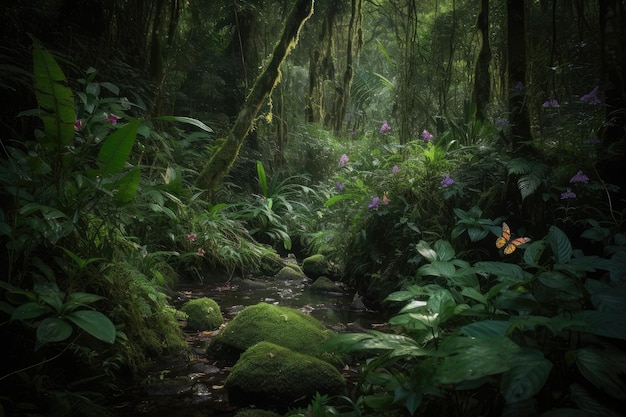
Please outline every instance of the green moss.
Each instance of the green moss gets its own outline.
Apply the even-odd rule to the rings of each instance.
[[[285,266],[276,274],[275,278],[282,280],[304,280],[308,278],[306,276],[301,270],[299,271],[289,266]]]
[[[188,315],[187,322],[187,328],[191,330],[212,330],[217,328],[222,325],[224,321],[219,305],[211,298],[204,297],[197,299],[191,300],[187,302],[181,307],[181,311]]]
[[[265,303],[260,303],[245,308],[214,337],[209,347],[213,353],[234,351],[240,353],[257,343],[263,341],[268,341],[300,353],[304,353],[314,356],[319,356],[320,352],[319,347],[335,333],[327,329],[316,319],[292,308],[276,306]]]
[[[302,269],[307,276],[314,279],[324,275],[328,276],[330,273],[330,264],[322,254],[317,254],[311,256],[304,259],[302,263]]]
[[[244,409],[239,411],[235,414],[235,417],[280,417],[281,415],[277,413],[272,411],[255,408],[248,409]]]
[[[314,357],[296,352],[269,342],[261,342],[254,345],[241,355],[224,383],[229,392],[229,398],[237,403],[242,401],[255,403],[259,401],[271,403],[278,401],[284,404],[289,403],[304,396],[310,399],[317,392],[324,394],[339,394],[345,391],[345,380],[336,368],[324,361]]]
[[[316,293],[322,293],[337,292],[338,290],[334,282],[327,277],[321,276],[311,284],[310,288],[309,288],[311,292]]]
[[[175,309],[168,304],[166,296],[161,292],[157,290],[147,277],[131,265],[121,262],[110,264],[106,270],[100,292],[109,300],[107,315],[117,324],[123,324],[123,337],[118,337],[115,346],[116,353],[122,357],[125,364],[134,372],[145,369],[152,364],[154,357],[163,355],[178,355],[189,348],[183,337],[178,322],[174,315]]]

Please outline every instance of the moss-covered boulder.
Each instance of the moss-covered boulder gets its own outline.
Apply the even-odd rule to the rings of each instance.
[[[235,415],[235,417],[281,417],[281,415],[275,412],[267,410],[256,408],[250,408],[244,409],[238,411]]]
[[[222,325],[224,321],[219,305],[213,299],[206,297],[205,297],[187,301],[181,308],[181,311],[188,315],[187,322],[187,329],[200,331],[207,330],[212,330],[217,328]]]
[[[339,395],[345,392],[345,380],[337,369],[323,360],[293,351],[284,347],[268,342],[261,342],[254,345],[241,355],[240,359],[236,362],[225,382],[225,387],[228,391],[230,402],[236,404],[253,404],[257,406],[288,406],[300,401],[304,404],[308,403],[315,393]]]
[[[309,290],[313,293],[335,293],[340,291],[332,280],[325,276],[321,276],[317,279],[310,285]]]
[[[308,278],[297,265],[295,267],[289,266],[285,266],[276,274],[275,278],[280,280],[284,280],[303,281],[308,280]]]
[[[311,256],[304,259],[302,263],[302,269],[305,274],[310,278],[315,279],[321,276],[331,276],[331,266],[325,256],[321,254],[317,254]]]
[[[270,342],[297,352],[317,356],[321,355],[320,346],[336,333],[331,330],[326,329],[323,324],[316,319],[292,308],[272,305],[265,303],[259,303],[247,307],[231,320],[211,341],[209,348],[211,354],[215,356],[237,356],[256,343],[263,341]]]

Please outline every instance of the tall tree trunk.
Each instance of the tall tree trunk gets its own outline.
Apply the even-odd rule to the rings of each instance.
[[[318,39],[317,46],[312,48],[309,66],[309,80],[308,93],[306,98],[305,117],[307,122],[312,123],[323,123],[325,120],[325,85],[326,81],[334,79],[334,70],[333,47],[334,29],[336,14],[328,11],[323,17],[322,27]]]
[[[400,64],[398,68],[399,72],[398,83],[396,88],[397,118],[399,124],[398,133],[398,139],[401,144],[405,144],[412,140],[417,130],[417,112],[419,92],[416,90],[417,82],[418,45],[417,22],[417,7],[416,0],[405,0],[402,10],[404,21],[396,34],[398,40],[402,47]]]
[[[509,121],[511,125],[512,145],[514,153],[524,154],[531,140],[530,120],[527,106],[525,101],[526,65],[525,4],[524,0],[507,0],[507,60],[509,95]]]
[[[624,160],[626,153],[626,16],[622,2],[618,0],[600,0],[601,56],[602,83],[605,96],[604,101],[606,110],[605,123],[600,133],[603,142],[603,146],[609,149],[609,153],[614,156],[612,160],[606,161],[599,168],[601,174],[608,183],[618,186],[620,191],[614,198],[614,208],[618,211],[624,208],[625,204],[623,200],[626,196],[626,177],[624,173]]]
[[[476,119],[482,122],[486,119],[486,111],[490,98],[491,92],[490,65],[492,56],[489,38],[489,0],[481,0],[481,9],[477,19],[477,28],[480,32],[481,36],[481,49],[475,67],[474,90],[473,95],[476,109],[475,114]]]
[[[351,0],[351,13],[348,34],[346,57],[346,66],[341,86],[337,92],[335,99],[334,112],[335,116],[334,125],[334,130],[337,135],[343,130],[343,123],[345,116],[346,109],[350,96],[351,87],[354,74],[354,69],[353,64],[354,60],[358,55],[363,41],[362,34],[362,0]]]
[[[252,127],[258,112],[266,99],[272,92],[280,77],[280,66],[291,50],[297,43],[300,31],[305,22],[309,19],[313,12],[314,0],[296,0],[290,13],[286,18],[282,36],[274,48],[271,60],[257,79],[251,90],[228,135],[220,140],[221,144],[217,147],[197,179],[196,185],[206,190],[210,197],[230,170],[238,155],[240,149]]]

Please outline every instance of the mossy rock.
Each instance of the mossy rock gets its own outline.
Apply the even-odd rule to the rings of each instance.
[[[225,387],[228,391],[230,402],[236,404],[253,404],[257,406],[292,406],[297,400],[307,404],[317,391],[322,395],[327,394],[340,395],[345,392],[345,380],[337,369],[328,363],[315,357],[295,352],[282,346],[267,342],[261,342],[254,345],[244,352],[233,367],[225,382]]]
[[[272,305],[265,303],[260,303],[247,307],[231,320],[211,341],[209,348],[212,355],[219,356],[231,355],[236,357],[251,346],[262,341],[274,343],[296,352],[308,354],[312,356],[322,356],[320,346],[336,333],[331,330],[326,329],[323,324],[316,319],[292,308]]]
[[[275,278],[281,280],[290,280],[301,281],[308,280],[308,277],[300,269],[296,269],[291,266],[285,266],[276,274]]]
[[[224,321],[219,305],[213,299],[206,297],[205,297],[187,301],[181,308],[181,311],[188,315],[187,322],[187,329],[200,331],[216,329],[222,325]]]
[[[317,254],[311,256],[304,259],[302,263],[302,269],[305,274],[310,278],[315,279],[321,276],[329,276],[331,273],[331,266],[325,256],[321,254]]]
[[[273,411],[266,410],[257,408],[251,408],[245,409],[240,410],[236,413],[234,417],[281,417],[281,415]]]
[[[332,280],[325,276],[321,276],[317,279],[310,285],[309,290],[313,293],[335,293],[340,291]]]

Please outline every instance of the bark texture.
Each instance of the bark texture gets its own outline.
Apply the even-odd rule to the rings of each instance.
[[[253,87],[237,117],[228,135],[220,140],[219,144],[197,178],[196,185],[204,189],[210,196],[220,184],[229,171],[236,160],[240,149],[252,127],[259,110],[280,79],[280,66],[291,50],[297,43],[300,31],[305,22],[309,19],[313,12],[314,0],[296,0],[292,10],[286,19],[282,35],[280,39],[274,48],[271,60],[257,79]]]

